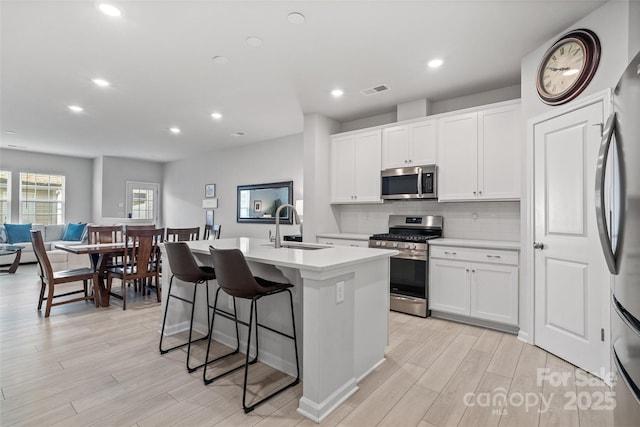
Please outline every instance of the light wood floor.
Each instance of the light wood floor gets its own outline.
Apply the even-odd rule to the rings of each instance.
[[[242,373],[235,374],[208,386],[202,384],[201,370],[188,375],[184,366],[186,352],[178,350],[161,357],[158,352],[160,306],[151,298],[132,294],[125,312],[116,300],[110,308],[96,309],[91,303],[81,302],[53,308],[49,320],[36,310],[38,288],[35,265],[22,265],[16,275],[0,275],[0,425],[65,426],[109,425],[118,426],[241,426],[314,426],[296,411],[302,388],[298,384],[245,416],[241,404]],[[610,411],[582,410],[564,407],[569,403],[565,393],[594,395],[609,390],[604,385],[575,385],[584,373],[560,359],[536,347],[524,344],[511,335],[431,318],[425,319],[390,313],[391,336],[386,361],[359,384],[360,389],[323,422],[322,426],[484,426],[611,426]],[[265,365],[258,364],[252,374],[251,391],[260,393],[288,379]],[[568,374],[566,383],[555,387],[547,381],[537,383],[537,368],[548,368],[552,375]],[[501,393],[509,398],[507,406],[484,404],[483,396],[493,398]],[[530,399],[531,408],[520,404],[520,397]],[[546,411],[539,396],[552,401]]]

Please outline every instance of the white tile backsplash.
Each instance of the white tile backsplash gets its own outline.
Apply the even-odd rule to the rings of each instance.
[[[365,234],[382,233],[388,231],[388,217],[393,214],[406,215],[440,215],[444,217],[444,236],[448,238],[456,238],[511,241],[520,241],[520,202],[473,202],[439,203],[435,201],[397,201],[380,204],[354,205],[334,205],[334,209],[337,215],[341,233],[361,233]]]

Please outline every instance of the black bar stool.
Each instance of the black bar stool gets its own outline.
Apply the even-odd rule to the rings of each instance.
[[[243,406],[245,414],[252,411],[256,406],[285,390],[299,383],[300,373],[292,295],[290,289],[293,285],[286,283],[276,283],[252,275],[244,256],[240,250],[236,249],[219,250],[210,246],[212,261],[217,277],[217,282],[219,286],[214,299],[213,314],[209,331],[209,342],[207,348],[207,355],[203,375],[204,383],[208,384],[221,377],[231,373],[243,367],[245,368],[243,390]],[[247,407],[246,400],[247,384],[249,365],[257,362],[259,350],[258,335],[258,326],[293,340],[296,360],[296,376],[295,380],[253,403]],[[239,323],[249,327],[245,363],[229,370],[212,378],[207,378],[207,366],[211,363],[238,352],[237,349],[230,353],[210,361],[209,356],[211,341],[216,314],[221,315],[235,322],[237,335]],[[283,292],[288,292],[291,312],[293,335],[289,335],[258,322],[257,303],[261,298]],[[237,319],[236,298],[249,299],[251,303],[249,323]],[[234,307],[234,313],[232,314],[217,308],[217,304],[220,288],[233,297]],[[250,361],[250,349],[252,329],[255,322],[256,353],[254,358]]]
[[[212,267],[204,266],[198,266],[187,244],[183,242],[166,242],[165,247],[166,251],[172,273],[169,286],[159,346],[160,353],[163,354],[184,346],[188,346],[186,364],[188,372],[192,372],[204,365],[204,363],[192,368],[190,365],[190,352],[192,343],[201,340],[207,339],[210,334],[192,341],[193,325],[196,296],[199,285],[204,283],[206,291],[207,307],[209,307],[209,301],[208,280],[212,280],[216,279],[215,271]],[[192,305],[188,342],[177,345],[168,349],[162,349],[167,314],[171,297]],[[184,282],[189,282],[194,284],[193,300],[189,300],[179,296],[171,294],[172,284],[174,277]],[[207,308],[207,319],[209,324],[209,309]]]

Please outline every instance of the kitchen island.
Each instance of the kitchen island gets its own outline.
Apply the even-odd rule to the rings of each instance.
[[[392,250],[287,243],[292,247],[275,249],[266,239],[240,238],[186,242],[197,260],[205,265],[210,265],[209,244],[219,249],[237,248],[243,252],[254,275],[275,281],[294,283],[292,291],[301,358],[303,394],[297,411],[315,422],[320,422],[341,403],[358,390],[357,383],[384,361],[384,351],[388,338],[389,280],[389,257],[398,253]],[[291,375],[295,375],[295,360],[291,342],[267,330],[260,330],[260,360]],[[272,297],[261,300],[258,312],[261,322],[286,331],[291,331],[286,298]],[[165,333],[171,334],[187,330],[190,313],[189,307],[173,303],[168,313]],[[203,333],[207,332],[207,314],[205,293],[198,292],[194,329]],[[214,336],[216,340],[231,346],[234,341],[233,322],[216,321]],[[190,298],[194,286],[174,280],[174,293]],[[171,271],[165,255],[163,265],[163,301],[167,301],[167,292]],[[248,301],[238,300],[238,317],[248,320],[249,308]],[[227,309],[232,301],[222,296],[217,306]],[[246,348],[246,328],[240,328],[241,348]],[[210,283],[211,304],[217,284]]]

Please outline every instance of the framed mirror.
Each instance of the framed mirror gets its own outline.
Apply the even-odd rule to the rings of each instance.
[[[293,204],[293,181],[285,181],[283,182],[237,186],[237,222],[242,223],[275,223],[275,217],[276,211],[281,204]],[[290,209],[283,209],[280,213],[280,224],[292,224],[292,214]]]

